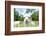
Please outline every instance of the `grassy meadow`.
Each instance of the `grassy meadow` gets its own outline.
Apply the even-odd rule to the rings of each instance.
[[[38,21],[33,21],[34,25],[32,24],[25,24],[23,23],[14,25],[14,27],[37,27],[38,25]]]

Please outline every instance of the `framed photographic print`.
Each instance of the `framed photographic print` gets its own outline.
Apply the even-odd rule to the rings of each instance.
[[[44,33],[45,31],[45,12],[44,3],[40,3],[32,2],[26,2],[14,1],[5,1],[5,35],[14,35],[23,34],[27,34],[40,33]]]

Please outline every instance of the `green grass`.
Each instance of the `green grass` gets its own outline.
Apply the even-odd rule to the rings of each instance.
[[[32,21],[36,24],[35,25],[29,24],[16,24],[15,27],[37,27],[38,25],[38,21]]]

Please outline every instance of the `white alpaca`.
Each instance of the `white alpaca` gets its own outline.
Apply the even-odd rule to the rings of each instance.
[[[25,19],[24,17],[24,24],[26,24],[26,20],[29,22],[27,23],[34,25],[34,22],[33,24],[32,19],[29,19],[29,17],[32,18],[31,16],[34,12],[30,13],[26,14],[28,13],[24,14]]]
[[[15,21],[14,24],[17,25],[15,24],[20,24],[20,21]]]
[[[26,24],[26,19],[28,21],[28,25],[30,21],[28,17],[27,16],[24,20],[24,24]]]

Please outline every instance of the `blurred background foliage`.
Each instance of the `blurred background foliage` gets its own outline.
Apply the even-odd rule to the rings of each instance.
[[[34,12],[32,15],[32,20],[34,21],[38,21],[39,19],[39,13],[38,12]]]
[[[32,15],[32,20],[34,21],[38,21],[39,19],[39,11],[34,11],[34,9],[30,10],[31,9],[26,9],[26,13],[33,11],[34,13]],[[23,15],[20,15],[20,17],[18,11],[16,11],[15,7],[14,9],[14,21],[24,21],[24,19]]]
[[[21,15],[19,16],[18,10],[17,12],[14,8],[14,21],[23,21],[24,19],[23,15]]]

